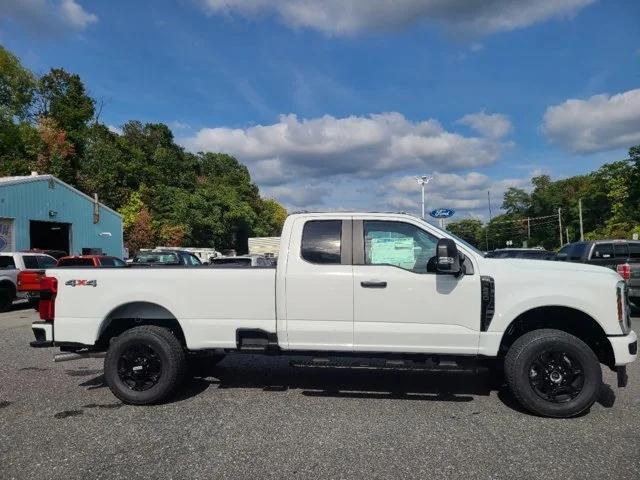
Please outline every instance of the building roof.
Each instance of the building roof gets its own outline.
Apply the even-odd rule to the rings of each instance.
[[[53,181],[60,185],[94,203],[94,199],[90,196],[84,193],[72,186],[64,182],[58,178],[50,174],[37,174],[33,174],[28,176],[14,176],[0,177],[0,188],[13,185],[20,184],[44,181]],[[100,202],[99,205],[105,209],[122,218],[121,214],[111,208]]]

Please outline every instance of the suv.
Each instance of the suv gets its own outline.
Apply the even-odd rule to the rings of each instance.
[[[608,240],[586,241],[577,242],[565,245],[556,256],[556,260],[581,263],[587,263],[610,268],[616,270],[624,279],[628,285],[629,296],[636,305],[640,305],[640,241],[628,240]]]
[[[19,275],[26,271],[37,271],[44,272],[45,269],[50,268],[56,265],[56,259],[48,255],[39,253],[27,252],[0,252],[0,310],[7,309],[13,302],[17,298],[26,298],[32,301],[31,296],[26,292],[22,290],[19,280]]]
[[[501,249],[497,249],[486,254],[486,258],[511,258],[530,259],[549,260],[553,260],[555,256],[554,252],[545,250],[541,248],[505,248]]]
[[[195,266],[203,264],[198,257],[190,252],[179,250],[141,250],[133,259],[131,266]]]

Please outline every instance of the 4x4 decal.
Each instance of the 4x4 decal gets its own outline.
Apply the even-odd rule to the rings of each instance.
[[[91,280],[77,279],[79,280],[72,279],[74,280],[69,280],[65,282],[65,285],[74,287],[79,286],[88,286],[97,287],[97,280]]]

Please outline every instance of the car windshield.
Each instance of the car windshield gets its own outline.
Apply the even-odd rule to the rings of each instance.
[[[179,262],[178,256],[174,253],[170,252],[146,252],[136,255],[133,261],[134,263],[157,264],[178,264]]]
[[[480,250],[461,238],[448,231],[441,229],[441,228],[418,217],[421,222],[430,226],[434,228],[445,235],[452,238],[467,248],[471,250],[476,254],[483,257],[485,256],[485,253]]]

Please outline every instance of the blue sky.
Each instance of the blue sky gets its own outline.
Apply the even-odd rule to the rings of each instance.
[[[91,94],[105,102],[101,120],[116,129],[129,119],[168,123],[180,143],[190,150],[227,151],[247,164],[264,194],[276,197],[291,208],[356,208],[418,211],[419,189],[412,175],[431,174],[435,177],[427,192],[428,207],[454,207],[460,216],[486,216],[486,191],[498,199],[508,185],[527,187],[531,174],[545,172],[556,178],[589,171],[605,162],[624,158],[628,147],[640,141],[640,2],[580,0],[449,0],[328,0],[321,2],[290,0],[195,0],[142,2],[69,0],[4,0],[0,6],[0,43],[18,55],[26,66],[39,73],[58,66],[80,74]]]

